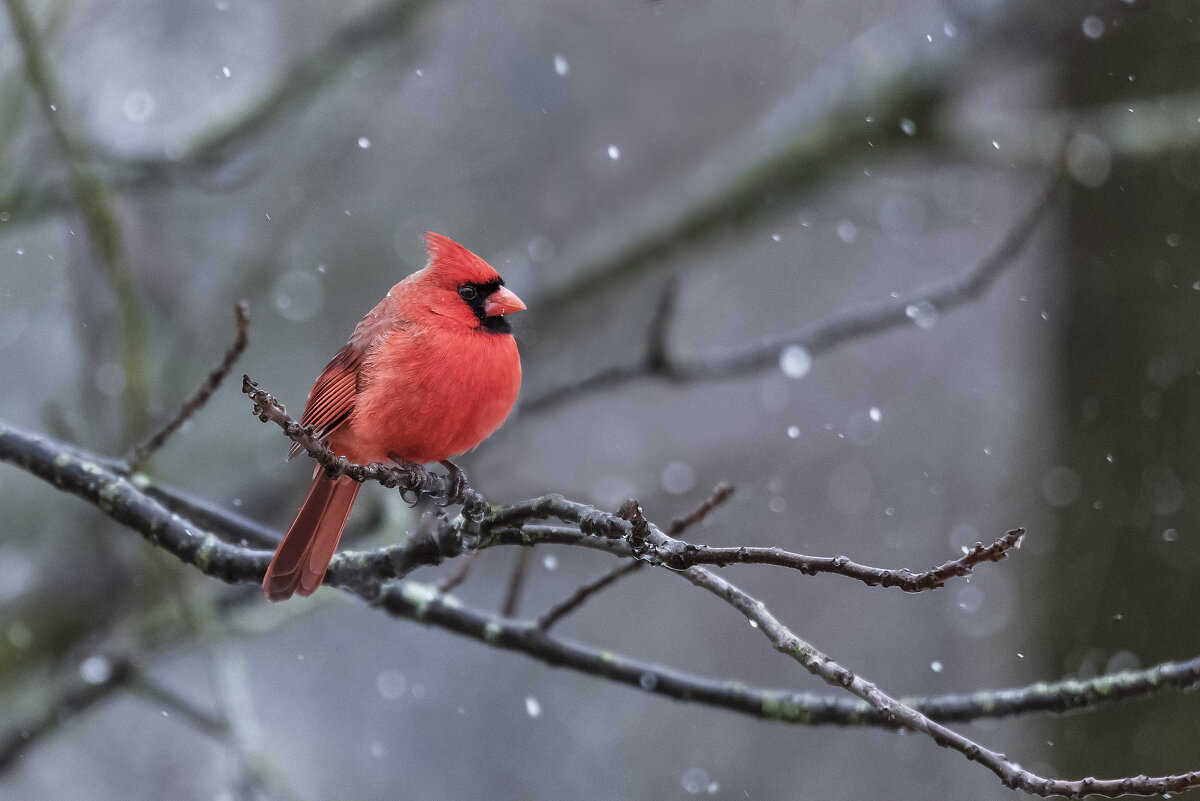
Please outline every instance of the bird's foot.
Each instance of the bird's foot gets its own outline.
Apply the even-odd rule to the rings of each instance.
[[[438,505],[445,506],[462,503],[464,494],[469,487],[464,473],[459,467],[449,460],[443,460],[439,463],[446,468],[448,472],[449,488],[443,503]]]
[[[404,474],[405,478],[404,485],[401,489],[402,498],[408,503],[415,506],[420,496],[421,492],[425,491],[425,485],[429,475],[428,471],[422,465],[409,461],[394,453],[389,453],[387,457],[394,462],[396,468]]]

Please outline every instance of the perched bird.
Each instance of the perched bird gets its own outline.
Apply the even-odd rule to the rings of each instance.
[[[442,463],[458,483],[462,473],[448,459],[475,447],[502,425],[517,398],[521,380],[520,358],[506,315],[527,308],[486,261],[449,238],[432,232],[425,234],[429,258],[425,267],[394,285],[383,300],[357,325],[350,339],[325,368],[309,394],[301,423],[312,426],[334,452],[360,464],[380,462]],[[311,594],[321,585],[361,485],[345,475],[331,480],[319,465],[297,516],[278,547],[263,580],[264,593],[271,602]],[[288,458],[300,453],[300,445],[293,445]]]

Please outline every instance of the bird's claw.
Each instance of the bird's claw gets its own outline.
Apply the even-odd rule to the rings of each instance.
[[[396,469],[403,473],[404,477],[403,486],[400,486],[400,493],[403,500],[411,506],[416,506],[422,490],[423,480],[429,475],[424,467],[408,460],[395,453],[389,453],[388,458],[392,460]]]
[[[459,467],[449,460],[443,460],[439,463],[446,467],[449,486],[443,502],[437,505],[446,506],[462,503],[464,494],[468,486],[464,472]]]
[[[401,490],[402,497],[407,501],[407,494],[412,494],[414,505],[421,492],[432,494],[429,488],[432,476],[425,467],[405,459],[396,454],[388,455],[395,462],[396,468],[404,473],[407,480]],[[436,506],[443,507],[462,503],[469,485],[462,470],[448,460],[443,460],[440,462],[448,471],[447,477],[448,487],[440,502],[435,501]]]

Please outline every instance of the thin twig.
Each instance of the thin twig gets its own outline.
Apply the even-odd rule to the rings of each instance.
[[[633,560],[619,565],[593,581],[579,587],[572,595],[552,607],[536,621],[539,629],[547,631],[559,620],[577,609],[591,597],[618,580],[644,567],[646,563],[639,560]]]
[[[1025,531],[1022,527],[1008,532],[989,545],[977,543],[963,555],[923,572],[912,572],[906,568],[885,569],[861,565],[843,556],[827,557],[814,557],[773,548],[755,547],[713,547],[683,543],[684,553],[673,553],[662,560],[669,568],[680,569],[696,565],[726,565],[740,563],[776,565],[795,569],[806,575],[832,573],[856,579],[870,586],[896,587],[906,592],[918,592],[939,588],[952,578],[969,576],[980,563],[1002,561],[1012,549],[1019,548]]]
[[[469,577],[479,554],[476,550],[465,554],[460,558],[458,568],[452,573],[440,580],[436,585],[439,592],[448,593],[462,585]]]
[[[906,592],[919,592],[940,588],[950,579],[969,576],[979,564],[1001,561],[1023,541],[1024,529],[1013,529],[987,546],[978,543],[963,555],[926,571],[914,572],[906,568],[890,569],[859,564],[843,556],[817,557],[771,548],[746,546],[717,548],[695,544],[667,536],[653,526],[647,541],[634,546],[626,536],[595,536],[573,526],[527,523],[518,527],[505,525],[488,526],[481,547],[492,545],[551,543],[582,546],[621,557],[635,556],[650,563],[681,571],[694,565],[768,564],[794,569],[806,575],[829,573],[860,581],[869,586],[896,588]],[[580,516],[572,509],[566,509],[562,518],[578,525]],[[542,508],[554,505],[553,500],[540,499]]]
[[[522,548],[518,552],[507,585],[503,602],[500,608],[503,617],[514,617],[517,611],[527,575],[530,550]]]
[[[713,511],[732,497],[735,491],[734,485],[726,482],[720,482],[713,490],[709,497],[690,513],[682,517],[675,518],[670,525],[668,531],[673,536],[677,536],[693,526],[699,524]]]
[[[247,301],[243,300],[235,304],[236,335],[234,341],[227,349],[219,365],[208,374],[205,380],[183,404],[177,414],[156,432],[133,448],[128,457],[131,469],[136,470],[158,451],[175,432],[196,412],[201,409],[224,380],[248,344],[249,306]]]

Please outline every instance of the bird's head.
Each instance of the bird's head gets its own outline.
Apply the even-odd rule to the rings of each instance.
[[[503,280],[493,267],[477,255],[448,237],[432,232],[426,232],[426,239],[429,261],[423,272],[432,296],[432,309],[436,314],[461,322],[469,327],[482,329],[496,333],[511,333],[511,328],[504,316],[527,309],[525,305],[515,293],[505,287]]]

